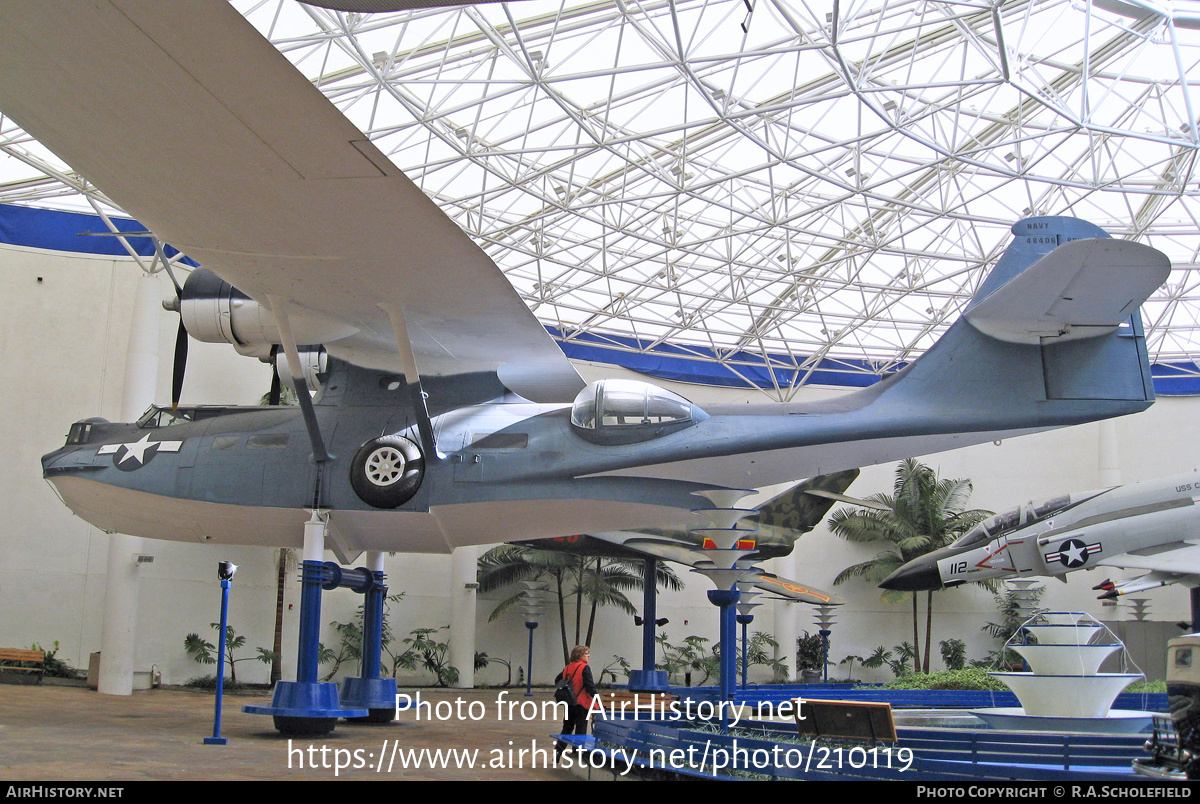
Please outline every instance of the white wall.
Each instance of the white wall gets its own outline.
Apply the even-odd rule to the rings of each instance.
[[[0,648],[60,642],[60,658],[86,668],[88,653],[99,649],[107,537],[70,514],[40,475],[39,456],[62,445],[69,423],[90,416],[118,417],[128,314],[139,269],[129,261],[0,246],[0,274],[5,280],[0,337],[8,368],[0,430],[5,459],[0,462],[0,496],[6,516],[0,527]],[[253,548],[222,548],[165,541],[146,541],[156,560],[141,567],[138,670],[157,665],[167,683],[179,683],[208,671],[185,656],[182,639],[190,631],[216,635],[207,625],[220,615],[215,562],[228,558],[241,566],[232,592],[230,622],[254,646],[271,646],[275,598],[273,550]],[[944,476],[973,478],[975,506],[999,510],[1028,499],[1099,487],[1097,424],[925,457]],[[1198,399],[1164,398],[1146,413],[1117,421],[1120,465],[1125,482],[1196,470]],[[912,639],[909,603],[887,603],[869,583],[854,581],[836,589],[848,602],[839,612],[830,655],[835,659]],[[417,627],[441,627],[449,622],[450,557],[399,554],[386,560],[391,590],[407,594],[391,614],[393,631],[402,636]],[[224,347],[192,342],[184,402],[255,404],[269,386],[269,369]],[[935,642],[953,636],[967,640],[972,659],[994,646],[979,628],[996,613],[991,597],[980,589],[963,588],[935,594]],[[840,569],[871,557],[871,551],[833,537],[823,525],[799,542],[801,580],[828,589]],[[658,614],[672,620],[666,631],[673,642],[693,633],[716,639],[716,611],[705,599],[708,581],[692,576],[683,592],[661,594]],[[477,649],[524,665],[527,633],[516,610],[487,622],[498,596],[480,596]],[[640,634],[625,615],[602,609],[592,652],[597,671],[616,654],[640,662]],[[1103,579],[1102,572],[1080,572],[1066,584],[1047,580],[1046,605],[1087,611],[1107,619],[1128,619],[1100,605],[1090,587]],[[561,665],[557,620],[551,615],[535,633],[534,681],[548,682]],[[1152,619],[1189,619],[1186,590],[1170,587],[1138,595],[1150,599]],[[326,642],[334,641],[328,622],[348,619],[362,599],[346,590],[325,595]],[[159,400],[167,400],[176,316],[163,311]],[[891,489],[894,465],[866,468],[849,493],[861,496]],[[698,402],[759,399],[751,392],[662,383]],[[290,582],[285,633],[285,678],[292,670],[296,638],[299,586]],[[773,631],[773,602],[758,608],[753,630]],[[265,681],[267,666],[249,662],[239,665],[239,679]],[[479,683],[503,682],[506,670],[496,665],[476,675]],[[626,373],[609,367],[583,365],[585,378]],[[814,630],[809,611],[801,612],[800,628]],[[414,672],[401,680],[427,681],[428,675]],[[829,396],[829,390],[810,389],[808,397]],[[163,297],[173,292],[164,277]]]

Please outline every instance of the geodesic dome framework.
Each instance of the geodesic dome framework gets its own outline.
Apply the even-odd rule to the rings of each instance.
[[[785,2],[766,0],[650,0],[646,2],[520,2],[377,14],[346,13],[273,0],[238,5],[254,24],[488,252],[571,355],[599,345],[634,362],[667,356],[702,367],[717,382],[749,382],[784,400],[806,381],[866,383],[921,354],[954,318],[1010,239],[1010,224],[1026,215],[1071,214],[1164,251],[1176,265],[1170,280],[1143,309],[1151,358],[1194,376],[1197,350],[1197,127],[1189,81],[1199,76],[1197,18],[1186,5],[1145,2]],[[7,120],[0,117],[0,203],[90,206],[108,211],[107,201]]]

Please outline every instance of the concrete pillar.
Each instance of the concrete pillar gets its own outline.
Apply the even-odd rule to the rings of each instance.
[[[474,688],[474,659],[476,648],[477,563],[481,548],[477,546],[458,547],[452,552],[451,584],[450,588],[452,607],[448,653],[449,664],[458,670],[458,680],[453,686],[466,689]]]
[[[130,695],[136,651],[138,592],[138,569],[137,556],[143,552],[142,539],[113,533],[109,538],[100,667],[98,690],[103,694]],[[157,274],[144,274],[138,281],[126,355],[121,417],[123,421],[135,421],[154,400],[158,380],[159,320],[161,312],[161,288]]]

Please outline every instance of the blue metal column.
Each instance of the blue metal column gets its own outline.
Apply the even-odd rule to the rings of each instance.
[[[747,688],[748,668],[748,651],[747,628],[749,624],[753,621],[753,615],[745,614],[738,614],[735,621],[742,626],[741,631],[741,652],[742,656],[741,677],[741,684],[742,688]]]
[[[740,592],[736,588],[727,590],[711,590],[707,593],[709,601],[720,608],[720,666],[719,701],[730,701],[733,697],[736,680],[736,621],[736,604],[740,598]],[[724,722],[725,708],[721,708]]]
[[[297,666],[297,681],[303,683],[316,683],[319,666],[319,634],[322,598],[322,585],[325,580],[325,571],[324,562],[316,561],[302,561],[301,566],[301,581],[302,585]]]
[[[384,600],[386,589],[383,585],[384,577],[383,572],[371,573],[374,581],[372,588],[365,593],[361,674],[363,678],[379,678],[381,668],[382,635]]]
[[[829,650],[829,637],[832,632],[828,629],[820,629],[818,632],[822,639],[823,653],[823,661],[822,665],[823,675],[823,681],[828,684],[828,670],[829,662],[828,658]]]
[[[532,664],[533,644],[533,632],[538,626],[538,622],[534,621],[526,621],[525,626],[528,630],[528,648],[526,672],[526,677],[527,687],[525,697],[532,697],[531,685],[533,672]]]
[[[1195,587],[1190,590],[1191,618],[1191,628],[1193,633],[1200,632],[1200,587]]]
[[[231,586],[231,581],[222,579],[220,583],[222,590],[222,597],[220,621],[220,633],[218,645],[218,654],[213,735],[203,739],[203,744],[210,745],[226,745],[228,740],[220,735],[223,701],[223,689],[227,634],[229,594]]]
[[[281,681],[277,683],[269,706],[248,705],[243,707],[243,712],[273,716],[276,728],[285,734],[302,735],[323,735],[332,732],[338,718],[366,718],[371,713],[365,708],[345,708],[340,704],[337,684],[318,681],[321,598],[323,588],[333,589],[342,584],[343,576],[348,576],[346,585],[358,586],[358,591],[365,591],[368,578],[364,570],[350,570],[343,573],[337,565],[319,560],[323,550],[325,523],[314,510],[312,519],[305,524],[304,559],[301,564],[302,589],[297,666],[297,680],[293,682]]]
[[[349,677],[343,680],[340,699],[344,707],[365,708],[370,712],[363,721],[373,723],[388,723],[395,719],[397,688],[395,678],[381,678],[383,625],[387,591],[381,553],[369,553],[367,559],[372,568],[355,570],[370,579],[362,588],[351,579],[351,588],[364,594],[362,654],[359,677]]]
[[[658,560],[651,558],[644,561],[644,572],[642,640],[642,669],[631,671],[629,678],[629,688],[638,691],[666,691],[669,687],[669,679],[666,670],[655,670],[657,615],[656,607],[657,593],[657,576]]]

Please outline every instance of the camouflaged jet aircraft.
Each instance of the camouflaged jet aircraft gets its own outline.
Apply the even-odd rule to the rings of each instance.
[[[842,494],[859,475],[857,468],[829,475],[812,478],[789,488],[762,503],[741,522],[740,527],[747,528],[746,545],[754,550],[744,557],[747,561],[756,562],[791,554],[799,537],[820,523],[836,501],[844,501],[870,506],[870,501],[858,500]],[[703,551],[715,548],[715,543],[680,525],[676,528],[577,535],[519,542],[531,548],[589,556],[642,560],[646,558],[668,560],[694,568],[711,564],[710,557]],[[761,591],[781,598],[817,605],[840,605],[845,602],[837,595],[802,582],[761,571],[747,581]]]
[[[155,408],[136,423],[77,422],[63,447],[43,458],[43,472],[73,512],[104,530],[150,537],[218,543],[298,545],[311,510],[327,511],[330,540],[344,550],[447,551],[459,545],[673,526],[715,490],[751,488],[1144,410],[1154,398],[1138,307],[1169,275],[1166,256],[1075,219],[1046,217],[1017,222],[1013,241],[958,320],[920,359],[871,387],[828,401],[703,407],[650,383],[626,380],[583,381],[492,260],[227,3],[214,0],[17,1],[0,4],[0,109],[152,231],[203,265],[180,290],[179,306],[192,336],[228,341],[244,353],[263,356],[280,346],[300,396],[301,408]],[[327,354],[315,399],[304,382],[304,344],[320,344]]]
[[[1190,474],[1030,502],[986,519],[952,545],[905,564],[882,583],[883,588],[906,591],[936,589],[982,580],[1037,576],[1061,577],[1076,570],[1104,567],[1147,571],[1143,575],[1114,583],[1109,579],[1094,587],[1102,600],[1175,583],[1196,586],[1200,577],[1200,475]]]

